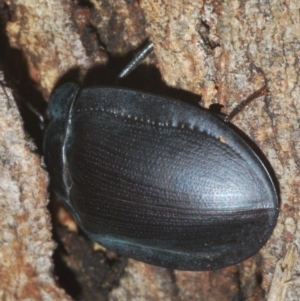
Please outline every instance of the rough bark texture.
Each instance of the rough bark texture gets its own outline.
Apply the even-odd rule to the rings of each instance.
[[[86,74],[87,70],[107,62],[107,56],[104,47],[111,53],[123,53],[138,45],[145,39],[144,20],[141,10],[134,1],[110,1],[96,1],[76,2],[68,0],[58,1],[53,0],[47,1],[25,1],[7,1],[12,11],[12,22],[7,23],[7,30],[11,46],[19,48],[24,52],[28,63],[28,70],[31,78],[39,85],[47,98],[52,91],[54,86],[63,75],[73,69],[78,70],[80,78]]]
[[[10,89],[0,86],[0,195],[0,221],[1,225],[0,238],[0,300],[71,300],[62,289],[57,287],[52,274],[52,256],[55,245],[51,238],[51,230],[50,215],[46,208],[47,202],[47,176],[45,172],[40,166],[40,160],[32,151],[33,143],[25,137],[22,122]],[[0,81],[3,82],[3,73],[0,71]]]
[[[11,0],[6,2],[10,11],[11,19],[6,26],[10,46],[20,48],[28,65],[28,75],[47,99],[58,81],[63,81],[67,74],[80,79],[97,65],[106,63],[110,55],[122,55],[135,49],[146,39],[146,32],[153,43],[157,62],[162,78],[168,86],[202,95],[202,104],[207,107],[213,102],[223,104],[227,113],[244,98],[265,84],[265,78],[270,92],[265,99],[261,98],[253,102],[233,120],[234,124],[246,133],[259,147],[272,165],[279,183],[281,199],[279,220],[273,235],[258,256],[252,258],[239,265],[216,271],[195,273],[166,270],[130,260],[120,281],[116,282],[107,299],[112,300],[266,300],[273,300],[274,292],[269,292],[273,279],[280,279],[272,287],[286,294],[277,300],[300,300],[299,280],[294,276],[300,272],[297,248],[292,248],[289,264],[275,267],[278,260],[283,259],[290,245],[300,246],[299,210],[300,180],[300,128],[299,124],[300,101],[300,2],[296,0],[285,1],[229,0],[220,1],[144,0],[138,2],[121,0],[92,1],[48,0],[31,1]],[[14,288],[9,270],[3,274],[0,269],[1,284],[5,274],[6,286],[0,286],[4,294],[8,294],[6,287]],[[12,268],[14,277],[21,279],[26,267],[15,263]],[[155,93],[168,91],[167,87],[151,79]],[[1,137],[15,121],[14,116],[8,124],[0,127]],[[106,83],[107,69],[103,68],[98,83]],[[16,246],[22,244],[21,238],[17,235],[10,237]],[[48,236],[39,237],[41,246],[45,240],[52,251]],[[35,182],[45,186],[43,173]],[[38,271],[27,276],[37,279],[42,274]],[[19,155],[17,166],[27,160]],[[21,224],[17,218],[14,223],[16,230]],[[0,255],[6,250],[1,240]],[[0,218],[1,227],[6,224],[6,219]],[[290,271],[284,277],[278,274],[286,270]],[[33,208],[27,216],[38,214]],[[35,203],[39,196],[27,201]],[[45,192],[33,193],[31,195],[44,195]],[[27,174],[21,169],[17,175]],[[20,190],[20,183],[16,182],[16,189]],[[39,227],[50,227],[46,222]],[[35,156],[34,162],[37,167],[39,163]],[[36,263],[43,260],[35,256]],[[4,116],[8,115],[4,105]],[[6,185],[2,180],[0,186]]]

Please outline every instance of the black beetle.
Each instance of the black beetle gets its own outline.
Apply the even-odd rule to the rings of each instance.
[[[83,230],[91,239],[120,254],[152,264],[170,268],[188,270],[208,270],[221,268],[243,261],[258,251],[272,234],[278,215],[279,198],[273,180],[264,164],[253,150],[227,123],[208,111],[176,100],[126,89],[99,87],[91,87],[80,90],[75,83],[67,83],[56,90],[51,98],[48,109],[51,120],[46,132],[44,142],[44,156],[50,175],[52,187]]]

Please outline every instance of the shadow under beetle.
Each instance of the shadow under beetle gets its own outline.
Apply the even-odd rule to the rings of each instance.
[[[223,120],[204,109],[195,107],[173,99],[120,88],[96,87],[81,89],[74,83],[68,83],[55,90],[50,100],[48,111],[51,119],[44,138],[44,156],[50,175],[52,188],[70,212],[84,232],[93,240],[122,255],[163,267],[186,270],[208,270],[222,268],[242,261],[259,251],[271,235],[277,221],[279,198],[272,178],[266,167],[252,148]]]

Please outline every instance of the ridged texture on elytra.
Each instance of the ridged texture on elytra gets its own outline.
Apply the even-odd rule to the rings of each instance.
[[[72,109],[66,110],[63,118],[69,120],[69,125],[64,128],[57,126],[57,120],[62,118],[55,113],[46,135],[45,146],[45,155],[47,166],[51,165],[50,172],[51,178],[55,177],[51,169],[58,165],[56,175],[62,165],[62,184],[56,184],[54,190],[59,194],[87,234],[107,247],[117,251],[121,254],[153,264],[174,268],[192,270],[204,270],[218,268],[240,262],[258,251],[270,236],[276,223],[278,211],[278,198],[272,181],[263,164],[245,142],[223,122],[206,111],[177,101],[134,91],[111,88],[89,88],[80,92]],[[60,107],[61,95],[72,84],[66,84],[51,100],[53,113],[56,107]],[[69,108],[72,101],[69,96]]]

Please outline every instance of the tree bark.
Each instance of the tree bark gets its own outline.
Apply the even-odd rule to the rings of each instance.
[[[52,240],[50,216],[46,208],[47,202],[47,175],[40,165],[40,158],[33,153],[35,145],[26,138],[23,129],[22,122],[10,89],[1,84],[0,89],[0,180],[0,222],[1,226],[0,237],[0,300],[72,300],[62,289],[57,287],[52,271],[52,262],[51,255],[56,246]],[[0,82],[3,83],[3,73],[0,71]]]
[[[129,0],[81,1],[27,0],[8,0],[7,3],[11,18],[6,25],[7,35],[10,47],[20,49],[25,58],[27,66],[27,86],[37,88],[47,100],[58,83],[71,79],[83,83],[109,84],[107,78],[114,79],[109,70],[117,70],[126,61],[120,57],[134,52],[148,38],[153,42],[155,57],[149,58],[148,63],[155,63],[166,86],[154,77],[148,80],[152,91],[187,97],[179,89],[201,96],[200,104],[206,107],[213,103],[224,105],[224,112],[228,113],[247,96],[267,84],[269,92],[267,96],[254,101],[232,121],[240,129],[256,143],[272,166],[279,184],[281,202],[278,223],[271,238],[259,254],[238,265],[217,271],[195,272],[171,271],[130,260],[119,282],[107,295],[106,300],[272,300],[275,288],[283,293],[279,300],[300,300],[299,280],[294,277],[299,273],[298,249],[300,245],[299,237],[300,153],[300,124],[298,115],[300,111],[300,4],[298,0],[283,1],[275,0],[271,1],[205,0],[196,1],[186,0],[143,0],[138,2]],[[143,88],[145,76],[151,74],[153,67],[148,65],[135,72],[144,79],[139,83]],[[44,176],[39,176],[43,190],[46,184]],[[22,82],[19,73],[14,70],[13,77]],[[24,267],[14,272],[20,278]],[[5,288],[0,280],[0,291],[6,292]],[[24,159],[20,157],[17,164],[23,164]],[[14,243],[19,243],[19,237],[15,236]],[[0,132],[6,132],[7,128],[1,127]],[[284,277],[278,274],[288,270]],[[15,226],[19,227],[19,221],[15,220]],[[282,261],[288,252],[288,259]],[[51,227],[46,222],[43,227]]]

